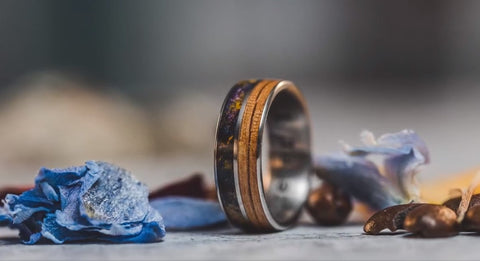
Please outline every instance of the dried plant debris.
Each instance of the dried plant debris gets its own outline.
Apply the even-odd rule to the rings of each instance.
[[[457,219],[461,226],[462,231],[475,232],[480,232],[480,194],[476,194],[471,196],[471,198],[468,204],[468,208],[465,208],[463,217],[458,216]],[[459,209],[461,205],[462,198],[466,198],[463,195],[462,197],[458,197],[450,199],[444,202],[443,205],[451,209],[457,213],[460,213]]]
[[[457,222],[457,214],[451,209],[441,205],[418,203],[410,203],[389,207],[374,214],[364,225],[364,231],[368,234],[376,235],[385,229],[388,229],[393,232],[402,229],[423,237],[445,237],[457,235],[459,231],[459,226]]]
[[[473,194],[476,188],[480,183],[480,170],[474,177],[470,185],[466,190],[462,191],[462,194],[460,203],[456,212],[458,217],[457,218],[458,223],[461,223],[463,220],[467,211],[468,211]]]
[[[33,186],[8,186],[4,187],[1,187],[0,190],[0,200],[5,198],[7,194],[20,194],[24,192],[33,188]]]
[[[474,232],[480,232],[480,205],[475,205],[470,207],[466,213],[464,218],[461,224],[462,225],[462,229],[463,231]]]
[[[317,224],[325,226],[333,226],[343,224],[347,219],[352,209],[352,203],[351,196],[343,191],[343,190],[324,181],[321,186],[311,192],[307,201],[306,208],[310,215],[313,217]]]
[[[369,218],[365,224],[363,230],[364,228],[365,233],[374,235],[378,234],[384,230],[388,229],[392,232],[405,228],[403,226],[405,218],[409,212],[418,207],[424,204],[417,204],[413,203],[411,204],[405,204],[388,207],[376,213]]]
[[[448,237],[456,235],[459,233],[459,226],[457,222],[457,216],[455,212],[449,208],[444,206],[431,204],[425,204],[414,209],[407,214],[405,218],[404,225],[405,230],[423,237]]]
[[[370,131],[362,131],[361,138],[363,145],[354,147],[344,144],[344,150],[340,153],[318,157],[315,160],[316,174],[322,179],[349,192],[353,197],[366,204],[373,210],[380,210],[393,205],[404,204],[413,201],[418,201],[419,193],[415,179],[420,167],[429,163],[429,152],[425,144],[413,130],[404,130],[400,132],[382,135],[377,140]],[[380,157],[380,163],[375,161],[375,157]]]
[[[458,211],[458,207],[460,206],[460,201],[462,201],[462,197],[456,197],[449,199],[442,204],[442,205],[447,207],[456,212]],[[474,207],[472,206],[480,205],[480,194],[476,194],[471,196],[473,197],[470,199],[469,208]]]
[[[227,223],[227,219],[218,202],[207,200],[175,196],[177,197],[167,197],[154,199],[150,202],[151,206],[162,214],[164,218],[164,223],[167,230],[190,230],[211,227]]]
[[[377,234],[381,231],[387,228],[394,232],[398,229],[403,229],[416,235],[427,238],[436,237],[448,237],[456,235],[462,231],[471,232],[480,232],[480,194],[473,195],[473,192],[480,182],[480,174],[478,174],[467,189],[462,192],[462,196],[450,199],[446,201],[441,205],[433,204],[425,204],[413,203],[389,207],[376,213],[365,223],[364,230],[367,234]]]
[[[96,240],[123,243],[124,242],[134,242],[139,243],[160,241],[165,235],[165,230],[162,218],[158,212],[149,205],[147,187],[132,176],[128,171],[108,163],[96,161],[88,161],[85,165],[63,169],[50,169],[42,168],[35,180],[35,187],[19,195],[8,194],[5,199],[5,205],[0,212],[0,225],[7,225],[20,231],[20,237],[25,244],[35,244],[42,238],[48,239],[55,243],[63,243],[68,241],[89,240]]]
[[[443,205],[451,209],[456,212],[457,212],[459,206],[462,199],[462,197],[457,197],[449,199],[442,204]],[[469,205],[469,208],[480,204],[480,194],[476,194],[472,195]]]
[[[204,175],[200,173],[194,173],[185,179],[177,181],[159,188],[150,192],[149,199],[152,200],[158,198],[174,196],[186,197],[204,199],[217,200],[216,190],[215,187],[209,187],[204,180]]]

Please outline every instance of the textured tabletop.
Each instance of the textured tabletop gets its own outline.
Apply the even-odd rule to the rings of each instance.
[[[304,225],[279,233],[255,235],[243,234],[237,230],[228,228],[224,229],[192,232],[170,232],[163,242],[148,244],[80,244],[52,245],[37,245],[29,246],[20,244],[16,238],[16,233],[7,229],[0,229],[0,260],[230,260],[377,260],[450,260],[454,259],[467,260],[477,259],[479,255],[476,251],[480,242],[480,236],[468,234],[451,238],[437,239],[424,239],[409,237],[404,234],[371,236],[363,235],[361,226],[346,226],[330,228],[326,228]]]

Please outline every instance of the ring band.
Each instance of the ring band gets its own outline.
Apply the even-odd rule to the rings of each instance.
[[[310,119],[304,98],[294,84],[288,81],[274,80],[249,80],[240,82],[232,87],[223,104],[217,126],[215,152],[215,176],[218,198],[227,217],[232,224],[246,231],[257,232],[268,232],[284,230],[293,224],[297,220],[301,210],[308,196],[310,176],[312,172],[310,136]]]

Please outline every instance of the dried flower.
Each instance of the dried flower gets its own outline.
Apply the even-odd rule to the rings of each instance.
[[[164,218],[164,222],[166,229],[179,230],[189,230],[215,226],[216,225],[222,224],[227,222],[226,217],[218,202],[208,200],[191,198],[187,197],[172,196],[168,197],[158,198],[150,201],[151,206],[162,214]]]
[[[343,189],[360,201],[364,202],[373,210],[380,210],[392,205],[403,204],[413,201],[418,201],[419,193],[415,179],[415,175],[419,172],[421,166],[429,163],[429,153],[425,144],[413,130],[404,130],[398,133],[386,134],[376,139],[371,132],[365,131],[361,133],[362,146],[353,147],[344,143],[344,151],[341,153],[317,157],[315,161],[316,172],[319,177]],[[374,156],[382,158],[379,163],[374,160]]]
[[[188,197],[193,198],[217,200],[217,196],[215,187],[211,187],[207,185],[204,179],[204,175],[198,172],[191,174],[188,178],[175,181],[172,183],[163,186],[150,192],[149,197],[151,201],[158,198],[168,197],[173,196]]]
[[[0,225],[6,225],[20,230],[20,237],[25,244],[34,244],[42,238],[49,239],[55,243],[62,243],[67,241],[88,240],[98,240],[114,242],[152,242],[161,240],[166,235],[162,219],[159,213],[150,206],[148,200],[148,190],[146,186],[137,180],[127,171],[108,163],[95,161],[89,161],[83,166],[60,169],[50,169],[42,168],[35,180],[35,187],[17,196],[12,194],[7,195],[5,199],[5,205],[0,212]]]

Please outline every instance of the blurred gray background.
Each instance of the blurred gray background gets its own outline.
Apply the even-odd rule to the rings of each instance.
[[[480,45],[480,2],[473,1],[203,1],[28,1],[2,0],[0,4],[0,184],[30,183],[39,166],[56,167],[79,164],[88,159],[109,160],[128,168],[152,185],[197,171],[213,175],[213,138],[216,119],[226,93],[236,81],[260,76],[292,80],[306,95],[311,112],[314,132],[314,151],[318,154],[339,150],[338,140],[356,144],[360,130],[368,129],[378,134],[409,128],[416,130],[426,141],[431,151],[432,163],[419,177],[427,180],[480,166],[480,125],[479,121]]]

